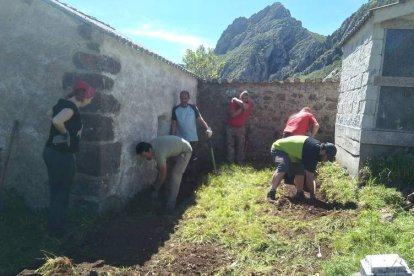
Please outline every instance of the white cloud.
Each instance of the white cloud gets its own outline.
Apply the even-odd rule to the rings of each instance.
[[[143,37],[147,37],[179,44],[188,48],[195,50],[198,46],[203,45],[210,48],[214,48],[214,43],[205,38],[173,31],[167,29],[162,27],[157,27],[150,24],[144,24],[134,29],[124,29],[122,32],[127,35],[130,35]]]

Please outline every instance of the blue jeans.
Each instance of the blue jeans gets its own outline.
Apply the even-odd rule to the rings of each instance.
[[[66,214],[68,206],[69,200],[70,189],[74,180],[75,172],[75,159],[74,154],[66,154],[50,148],[45,147],[43,153],[43,159],[47,166],[49,183],[50,198],[48,220],[48,230],[49,234],[59,236],[66,230],[65,227]]]

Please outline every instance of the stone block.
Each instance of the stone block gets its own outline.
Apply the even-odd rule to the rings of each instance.
[[[366,115],[370,115],[374,116],[376,114],[377,106],[377,102],[374,100],[367,100],[365,101],[365,105],[364,112],[362,112]]]
[[[95,97],[90,104],[82,109],[85,112],[90,112],[107,113],[116,115],[120,113],[121,106],[119,102],[113,95],[109,95],[101,93],[97,93]]]
[[[277,96],[276,97],[277,101],[285,101],[286,99],[286,94],[279,93],[275,95]]]
[[[312,108],[314,111],[318,111],[322,109],[323,108],[323,104],[321,103],[315,103],[312,107]],[[336,105],[335,108],[336,110]]]
[[[375,128],[376,120],[375,116],[373,115],[364,115],[363,120],[362,118],[361,128],[364,129],[371,129]]]
[[[114,82],[112,79],[106,76],[98,74],[92,73],[65,73],[62,80],[63,88],[65,89],[69,87],[73,87],[77,80],[84,80],[94,88],[100,90],[110,90],[113,88]]]
[[[326,102],[332,102],[337,103],[338,102],[338,98],[328,97],[325,98]]]
[[[102,144],[94,144],[85,142],[80,144],[80,150],[77,156],[77,172],[89,175],[98,177],[103,176],[108,176],[117,173],[119,170],[120,165],[122,144],[118,142],[114,143]]]
[[[326,107],[327,110],[336,110],[337,108],[337,103],[329,103]]]
[[[113,74],[118,74],[121,69],[121,64],[113,58],[103,55],[98,55],[81,52],[77,52],[73,57],[73,62],[75,66],[79,69],[91,70],[92,71],[107,72]]]
[[[101,115],[93,114],[82,114],[83,125],[82,138],[83,141],[112,141],[114,138],[114,132],[113,127],[114,129],[113,119],[110,117],[106,117]]]

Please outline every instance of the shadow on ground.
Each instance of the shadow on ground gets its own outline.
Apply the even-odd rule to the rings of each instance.
[[[108,217],[82,239],[79,243],[77,242],[64,253],[76,263],[89,262],[95,262],[102,259],[106,264],[119,267],[126,266],[142,265],[152,257],[165,243],[173,232],[175,226],[186,209],[190,206],[194,204],[194,192],[201,181],[193,182],[182,182],[179,195],[177,201],[177,209],[172,213],[166,213],[163,204],[163,197],[156,201],[152,201],[149,196],[150,190],[145,190],[138,194],[126,207],[123,211]]]

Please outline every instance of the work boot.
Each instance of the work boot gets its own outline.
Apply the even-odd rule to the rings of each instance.
[[[303,191],[298,191],[292,199],[293,201],[298,202],[303,201],[305,200],[305,196]]]
[[[272,201],[276,200],[275,194],[276,196],[276,191],[271,190],[271,192],[270,190],[267,194],[267,199],[270,200],[274,200]]]
[[[318,203],[318,201],[315,195],[316,194],[310,194],[310,201],[309,199],[310,204],[316,207],[316,206]]]

